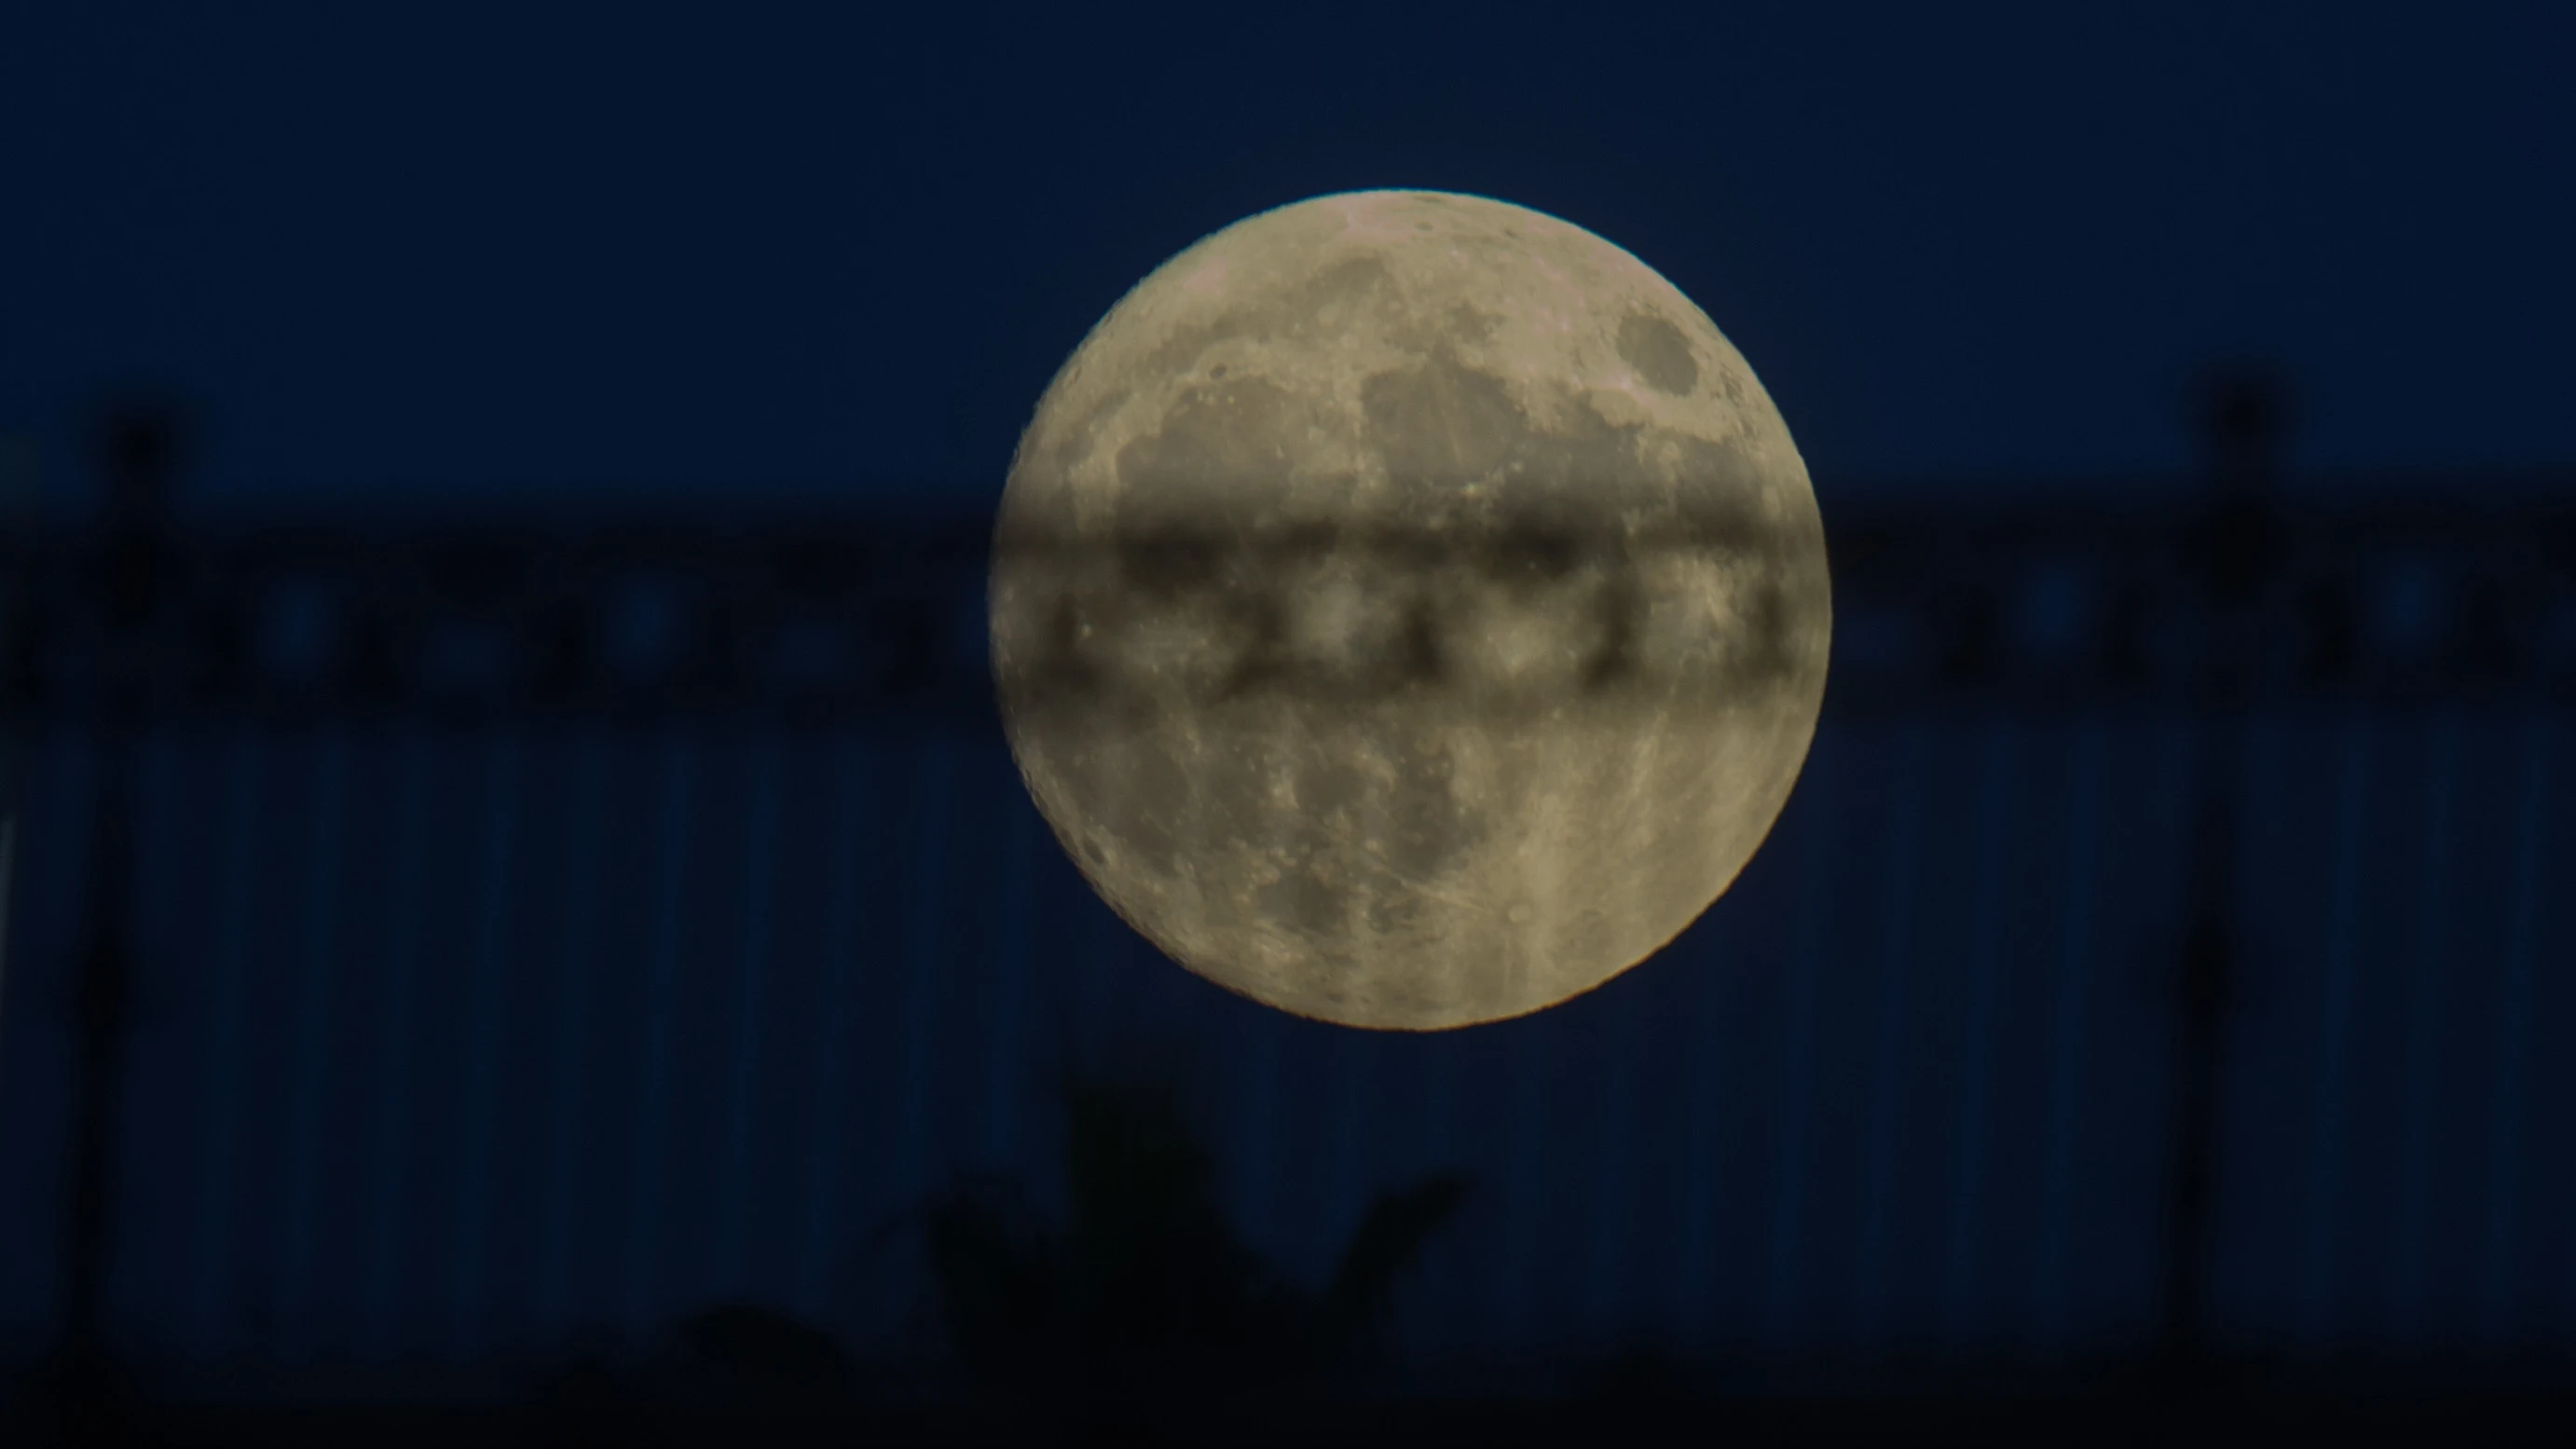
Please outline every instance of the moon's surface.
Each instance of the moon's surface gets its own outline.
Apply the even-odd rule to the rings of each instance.
[[[1822,701],[1830,626],[1829,583],[1818,503],[1783,420],[1737,350],[1677,288],[1625,251],[1569,222],[1494,200],[1435,191],[1326,195],[1253,216],[1201,240],[1154,271],[1105,316],[1052,381],[1020,443],[1002,500],[990,589],[992,658],[1007,737],[1034,800],[1081,871],[1121,915],[1189,970],[1285,1011],[1365,1028],[1438,1029],[1516,1016],[1585,992],[1660,949],[1724,892],[1771,828],[1807,755]],[[1508,529],[1536,525],[1594,540],[1577,554],[1492,553]],[[1444,547],[1400,555],[1367,544],[1368,530],[1407,530]],[[1218,548],[1176,559],[1153,544],[1175,529]],[[1289,537],[1329,538],[1299,554],[1265,546]]]

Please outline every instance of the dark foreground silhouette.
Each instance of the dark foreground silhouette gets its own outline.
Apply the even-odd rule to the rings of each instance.
[[[958,1433],[1037,1442],[1182,1443],[1260,1435],[1260,1420],[1287,1405],[1366,1393],[1380,1370],[1397,1285],[1469,1193],[1465,1176],[1441,1172],[1379,1194],[1362,1215],[1326,1283],[1300,1286],[1264,1261],[1224,1215],[1217,1193],[1218,1165],[1170,1084],[1100,1076],[1069,1078],[1063,1088],[1063,1224],[1043,1225],[1016,1184],[962,1178],[910,1217],[933,1291],[945,1360],[930,1375],[870,1373],[828,1333],[762,1306],[729,1302],[698,1311],[677,1326],[672,1354],[640,1385],[595,1368],[558,1376],[540,1397],[549,1430],[573,1441],[624,1400],[659,1400],[671,1413],[750,1412],[772,1417],[770,1432],[787,1433],[786,1418],[832,1419],[867,1402],[883,1408],[926,1394],[950,1412]]]
[[[959,1182],[911,1215],[943,1342],[936,1365],[898,1368],[856,1360],[830,1332],[758,1304],[713,1304],[676,1323],[662,1354],[640,1367],[582,1361],[545,1373],[522,1393],[445,1406],[155,1400],[104,1360],[64,1364],[22,1386],[0,1416],[0,1446],[418,1446],[1113,1445],[1643,1445],[1647,1444],[2156,1445],[2406,1443],[2576,1445],[2576,1392],[2562,1362],[2446,1379],[2367,1365],[2288,1367],[2232,1361],[2109,1363],[2052,1374],[1973,1374],[1948,1365],[1879,1365],[1839,1378],[1632,1358],[1587,1368],[1555,1365],[1445,1393],[1410,1378],[1382,1354],[1395,1286],[1467,1195],[1465,1179],[1444,1173],[1382,1194],[1366,1211],[1325,1283],[1289,1283],[1245,1244],[1218,1207],[1215,1164],[1168,1089],[1091,1079],[1066,1087],[1064,1221],[1050,1228],[996,1184]]]

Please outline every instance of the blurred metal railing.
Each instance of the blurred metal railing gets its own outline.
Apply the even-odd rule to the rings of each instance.
[[[996,547],[987,518],[834,517],[723,529],[699,520],[565,526],[176,525],[162,507],[172,450],[146,419],[109,435],[106,516],[91,528],[0,542],[0,723],[72,725],[100,747],[87,920],[72,1004],[77,1033],[61,1316],[72,1355],[97,1353],[131,956],[127,874],[136,736],[148,724],[215,716],[276,723],[370,718],[467,721],[728,711],[783,722],[983,722],[995,708],[983,610]],[[2520,491],[2374,486],[2369,503],[2293,503],[2270,487],[2261,461],[2233,463],[2222,427],[2216,489],[2167,507],[1828,508],[1835,646],[1826,696],[1828,715],[1893,718],[1960,705],[2038,716],[2164,711],[2233,719],[2258,706],[2370,711],[2479,700],[2556,709],[2576,700],[2576,479],[2530,479]],[[2181,1026],[2166,1336],[2187,1355],[2200,1309],[2219,1024],[2230,996],[2231,905],[2224,889],[2239,775],[2232,729],[2208,755],[2197,810],[2187,946],[2173,985]],[[1095,622],[1082,677],[1115,685],[1125,628],[1266,617],[1292,607],[1254,554],[1167,538],[1103,557],[1038,539],[1000,542],[1074,564],[1060,583],[1067,606]],[[1406,568],[1465,575],[1537,572],[1609,642],[1657,549],[1734,551],[1760,591],[1778,547],[1736,519],[1649,540],[1531,530],[1470,556],[1424,535],[1336,541],[1403,580]],[[1401,688],[1447,687],[1440,661],[1488,624],[1469,588],[1411,604]],[[1617,672],[1579,655],[1567,687]],[[1319,539],[1279,541],[1311,556]]]
[[[414,530],[307,524],[177,529],[146,517],[0,550],[0,713],[94,719],[120,708],[166,717],[241,714],[274,719],[734,709],[787,718],[849,721],[893,711],[990,714],[993,696],[983,605],[996,545],[985,519],[889,520],[841,516],[730,530],[693,522],[534,528],[505,523]],[[2026,711],[2197,708],[2211,696],[2220,630],[2247,649],[2252,699],[2372,708],[2469,697],[2576,699],[2576,479],[2516,500],[2468,502],[2426,485],[2363,505],[2150,510],[2072,507],[1830,510],[1834,642],[1828,708],[1877,715],[1972,699]],[[1122,661],[1177,626],[1205,630],[1295,607],[1277,580],[1314,539],[1200,549],[1169,537],[1084,556],[1046,578],[1089,628],[1082,654],[1041,661],[1054,685],[1115,692]],[[1710,550],[1699,531],[1625,541],[1530,530],[1470,553],[1434,535],[1385,534],[1334,544],[1393,578],[1547,572],[1578,647],[1564,669],[1567,689],[1597,689],[1625,619],[1652,601],[1645,578],[1659,553]],[[1424,647],[1372,675],[1380,688],[1472,688],[1440,663],[1493,624],[1494,592],[1431,585],[1406,606]],[[1760,542],[1735,545],[1757,573],[1756,598],[1777,594]],[[2214,609],[2213,580],[2239,573],[2242,605]],[[1778,629],[1786,616],[1754,609],[1747,629]],[[1176,552],[1207,562],[1177,573],[1162,562]],[[1753,637],[1744,658],[1774,659]]]

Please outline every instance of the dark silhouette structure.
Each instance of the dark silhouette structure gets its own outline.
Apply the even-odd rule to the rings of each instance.
[[[48,1371],[50,1397],[70,1443],[117,1441],[118,1365],[104,1326],[104,1292],[114,1246],[111,1235],[133,995],[132,878],[137,735],[146,709],[141,693],[145,647],[161,606],[166,496],[183,442],[181,419],[168,404],[140,401],[123,405],[102,418],[96,437],[98,469],[105,487],[106,541],[94,559],[103,641],[97,734],[103,757],[92,808],[93,840],[85,946],[79,960],[72,1003],[76,1050],[59,1293],[57,1358]]]
[[[93,743],[86,870],[64,1014],[71,1031],[51,1356],[38,1400],[40,1424],[67,1442],[116,1442],[139,1429],[108,1312],[137,985],[136,867],[142,741],[169,721],[424,721],[454,731],[499,720],[622,721],[686,717],[941,728],[989,719],[994,701],[976,615],[992,541],[984,519],[829,520],[721,530],[682,522],[393,531],[346,522],[175,531],[166,504],[186,435],[175,410],[140,405],[104,422],[95,459],[107,505],[96,529],[10,544],[0,596],[0,721],[73,726]],[[1879,723],[1966,706],[2036,717],[2131,713],[2199,721],[2176,956],[2158,983],[2174,1042],[2149,1349],[2117,1391],[2168,1404],[2222,1387],[2230,1411],[2262,1423],[2243,1372],[2212,1348],[2213,1244],[2221,1235],[2222,1066],[2240,1002],[2262,968],[2238,897],[2250,720],[2284,701],[2388,712],[2471,698],[2557,710],[2576,700],[2576,649],[2549,633],[2551,610],[2576,607],[2576,504],[2563,489],[2484,509],[2428,493],[2336,508],[2297,502],[2278,479],[2284,396],[2259,376],[2225,380],[2203,398],[2209,487],[2183,512],[1991,508],[1831,519],[1838,638],[1828,717]],[[1065,1095],[1067,1221],[1051,1229],[979,1190],[941,1196],[920,1222],[963,1384],[1025,1403],[1164,1375],[1281,1393],[1281,1365],[1321,1382],[1366,1356],[1385,1321],[1390,1286],[1468,1200],[1463,1176],[1431,1176],[1374,1198],[1321,1289],[1301,1291],[1264,1263],[1219,1206],[1211,1148],[1153,1091],[1077,1081]],[[830,1333],[770,1308],[727,1301],[680,1324],[678,1358],[717,1401],[792,1399],[825,1418],[883,1398]],[[1241,572],[1190,566],[1180,538],[1132,559],[1071,559],[1093,584],[1150,576],[1170,608],[1257,616],[1278,606]],[[2368,626],[2367,584],[2399,553],[2421,566],[2440,605],[2427,632],[2403,641]],[[264,643],[264,614],[288,581],[319,595],[319,647],[293,658]],[[2075,579],[2074,623],[2053,642],[2032,639],[2024,595],[2049,571]],[[1582,556],[1590,540],[1536,536],[1444,568],[1517,568]],[[624,1390],[574,1373],[553,1382],[538,1422],[562,1427]],[[1069,692],[1115,691],[1117,638],[1065,661]],[[1472,615],[1422,613],[1397,670],[1437,667],[1440,628],[1475,628]],[[659,643],[631,648],[618,619],[639,590],[667,605]],[[1570,1429],[1525,1417],[1477,1421],[1482,1443]],[[1670,547],[1728,547],[1744,521],[1718,519]],[[1614,572],[1595,607],[1633,608],[1633,581]],[[2495,1408],[2499,1422],[2566,1411],[2560,1400]],[[1582,685],[1623,676],[1625,662],[1576,671]],[[1917,1427],[1935,1437],[1962,1422],[1925,1410]],[[1856,1416],[1840,1430],[1861,1438],[1894,1431]],[[1741,1427],[1768,1421],[1741,1403],[1722,1411]],[[1653,1399],[1670,1376],[1616,1393]],[[885,1432],[933,1434],[928,1417]]]
[[[2204,398],[2203,423],[2211,471],[2205,515],[2192,539],[2189,561],[2202,587],[2211,622],[2206,653],[2208,741],[2195,785],[2184,942],[2171,985],[2176,1035],[2172,1154],[2166,1210],[2171,1240],[2165,1258],[2155,1351],[2159,1375],[2180,1389],[2199,1388],[2210,1367],[2206,1322],[2226,1025],[2242,952],[2242,926],[2235,907],[2245,738],[2254,664],[2246,641],[2255,606],[2274,584],[2286,544],[2274,494],[2283,401],[2275,383],[2259,374],[2222,378]]]

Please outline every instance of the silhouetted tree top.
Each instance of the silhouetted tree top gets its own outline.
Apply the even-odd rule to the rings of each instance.
[[[1328,1282],[1312,1291],[1290,1284],[1244,1242],[1219,1205],[1214,1157],[1190,1127],[1175,1090],[1155,1084],[1077,1077],[1064,1087],[1066,1221],[1060,1233],[1032,1230],[984,1194],[964,1187],[940,1199],[929,1213],[926,1244],[946,1326],[961,1364],[980,1377],[1029,1384],[1071,1373],[1087,1381],[1187,1370],[1204,1386],[1290,1383],[1361,1362],[1380,1346],[1394,1287],[1461,1204],[1469,1183],[1444,1172],[1380,1195],[1362,1217]]]

